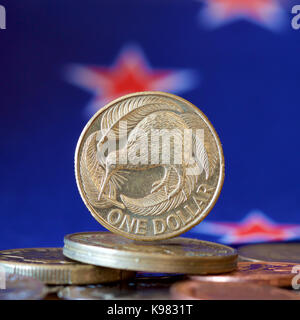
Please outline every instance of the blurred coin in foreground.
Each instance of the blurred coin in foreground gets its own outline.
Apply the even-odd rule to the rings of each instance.
[[[236,268],[237,260],[236,250],[226,246],[210,242],[180,237],[176,238],[152,242],[140,242],[121,237],[109,232],[82,232],[65,236],[65,245],[63,251],[64,255],[70,258],[81,262],[88,263],[105,267],[118,268],[128,270],[154,272],[177,273],[202,274],[219,273],[232,271]]]
[[[48,291],[43,283],[35,279],[21,276],[17,275],[6,275],[5,284],[5,289],[0,289],[0,300],[39,300],[44,298]]]
[[[65,257],[62,252],[62,248],[26,248],[24,249],[16,249],[0,251],[0,266],[2,266],[7,274],[15,274],[35,278],[47,284],[91,284],[116,281],[128,278],[134,276],[134,272],[127,272],[122,270],[116,269],[103,268],[91,265],[79,263]]]
[[[279,262],[300,263],[300,243],[266,243],[264,244],[260,244],[248,245],[238,248],[238,252],[239,256],[242,261],[264,261]]]
[[[299,296],[291,291],[270,286],[254,284],[252,283],[216,283],[212,282],[208,283],[201,283],[195,280],[181,282],[174,284],[171,288],[171,294],[174,299],[183,300],[300,300]]]
[[[167,276],[157,277],[144,275],[140,274],[138,278],[129,282],[124,282],[121,284],[116,283],[112,284],[82,286],[72,286],[66,287],[59,291],[58,296],[61,298],[69,300],[170,300],[171,298],[169,289],[172,284],[183,279],[183,276]]]
[[[200,276],[189,276],[194,280],[202,282],[214,282],[218,283],[231,282],[248,282],[255,283],[263,285],[269,285],[281,287],[290,287],[292,283],[292,280],[295,275],[292,271],[293,267],[297,264],[283,263],[270,263],[266,262],[262,263],[246,262],[238,262],[237,270],[229,273],[218,275]]]

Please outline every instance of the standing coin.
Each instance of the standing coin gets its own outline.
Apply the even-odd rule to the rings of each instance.
[[[208,276],[191,276],[192,279],[201,282],[214,282],[218,283],[233,282],[248,282],[255,283],[263,285],[270,285],[280,287],[290,287],[292,283],[292,280],[295,275],[292,271],[293,267],[297,264],[283,263],[268,263],[238,262],[238,266],[237,270],[230,273],[218,275]]]
[[[96,113],[83,130],[78,142],[75,155],[75,170],[78,189],[85,204],[95,219],[112,232],[132,239],[150,241],[175,237],[185,232],[203,220],[211,210],[216,202],[222,188],[224,176],[224,161],[221,143],[212,125],[203,113],[191,103],[177,96],[161,92],[140,92],[125,96],[113,101]]]
[[[101,266],[128,270],[152,272],[203,274],[228,272],[236,269],[237,259],[236,250],[226,246],[209,242],[180,237],[166,240],[151,242],[140,242],[121,237],[109,232],[88,232],[84,233],[77,233],[65,236],[65,245],[63,251],[64,255],[72,259],[82,262]]]
[[[102,268],[91,265],[79,263],[71,260],[65,257],[62,252],[62,248],[27,248],[25,249],[16,249],[0,251],[0,266],[2,266],[7,274],[12,274],[21,275],[34,278],[48,284],[84,284],[99,283],[115,281],[126,279],[133,276],[134,272],[128,272],[116,269]]]
[[[279,262],[300,263],[300,243],[267,243],[265,244],[260,244],[248,245],[238,248],[238,252],[241,260],[259,262],[264,261]]]
[[[174,284],[171,288],[171,294],[174,299],[185,300],[300,300],[300,297],[291,291],[270,286],[261,285],[250,283],[201,283],[198,281],[186,281]]]
[[[0,289],[0,300],[39,300],[44,298],[48,291],[43,283],[35,279],[22,276],[18,275],[6,275],[5,284],[5,288]]]

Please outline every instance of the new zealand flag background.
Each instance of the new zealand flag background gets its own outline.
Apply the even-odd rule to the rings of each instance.
[[[205,220],[185,235],[232,244],[258,241],[291,240],[300,238],[300,158],[299,145],[300,31],[291,26],[293,1],[263,0],[153,0],[149,1],[97,0],[74,1],[68,0],[0,0],[6,11],[6,29],[0,30],[0,92],[1,106],[0,129],[0,159],[1,169],[0,192],[1,227],[0,238],[1,249],[44,246],[62,246],[64,235],[72,232],[103,230],[102,226],[90,215],[79,195],[75,182],[73,161],[76,142],[88,118],[107,102],[126,93],[149,90],[158,90],[178,94],[199,107],[209,118],[219,135],[223,145],[226,166],[224,186],[217,204]]]

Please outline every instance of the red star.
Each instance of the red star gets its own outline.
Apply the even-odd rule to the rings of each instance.
[[[92,112],[94,112],[110,101],[125,94],[142,91],[167,91],[177,93],[191,88],[194,83],[194,77],[192,72],[185,70],[180,71],[153,69],[149,66],[141,50],[136,47],[129,46],[125,48],[121,53],[114,64],[110,67],[102,66],[72,66],[69,71],[69,79],[74,83],[93,92],[95,96],[92,102]]]
[[[290,224],[278,224],[274,222],[262,213],[260,212],[250,212],[242,221],[237,223],[219,222],[207,222],[201,223],[198,227],[198,232],[214,235],[219,235],[223,237],[219,240],[222,242],[229,243],[244,243],[264,241],[276,241],[293,239],[300,237],[300,225]]]
[[[282,21],[284,14],[283,10],[279,4],[278,0],[205,0],[207,6],[201,14],[201,19],[210,25],[215,26],[219,25],[239,19],[245,19],[262,25],[273,29],[281,26]]]

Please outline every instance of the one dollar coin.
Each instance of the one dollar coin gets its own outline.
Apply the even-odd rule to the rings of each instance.
[[[175,95],[159,92],[141,92],[124,96],[110,103],[101,109],[92,117],[83,130],[77,145],[75,157],[75,168],[77,184],[84,203],[97,221],[114,233],[136,240],[152,241],[174,237],[185,232],[203,220],[211,210],[216,202],[222,188],[224,176],[224,161],[221,143],[212,125],[204,114],[191,103]]]

